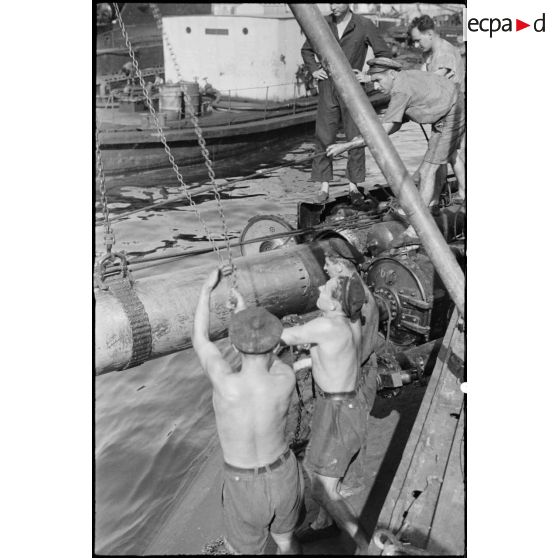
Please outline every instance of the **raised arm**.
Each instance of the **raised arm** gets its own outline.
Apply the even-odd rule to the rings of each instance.
[[[312,344],[316,344],[327,341],[331,331],[329,321],[324,318],[320,317],[303,324],[283,329],[281,339],[286,345]]]
[[[219,384],[219,381],[224,375],[232,373],[232,369],[226,360],[225,360],[216,346],[209,338],[209,324],[210,302],[211,292],[218,283],[220,278],[220,270],[216,268],[208,277],[202,286],[200,291],[198,303],[195,314],[193,328],[193,346],[203,368],[205,370],[214,386]]]

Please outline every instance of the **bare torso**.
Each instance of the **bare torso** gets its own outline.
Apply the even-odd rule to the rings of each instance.
[[[317,318],[329,321],[329,331],[326,339],[316,344],[312,345],[310,351],[312,359],[312,373],[317,384],[324,392],[347,392],[355,389],[360,365],[359,360],[359,349],[362,336],[360,322],[351,323],[348,318],[339,316],[334,318]]]
[[[219,386],[214,386],[213,401],[219,437],[223,451],[225,461],[232,465],[245,468],[261,466],[273,461],[287,449],[285,434],[286,418],[296,379],[291,368],[280,361],[275,360],[269,372],[262,368],[258,369],[246,368],[235,374],[229,374]]]

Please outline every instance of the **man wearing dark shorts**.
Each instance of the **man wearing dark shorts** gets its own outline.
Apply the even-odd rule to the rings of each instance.
[[[236,313],[232,316],[229,331],[229,338],[233,346],[241,355],[241,369],[234,371],[208,336],[210,295],[220,279],[219,270],[214,270],[202,286],[194,320],[193,345],[203,369],[207,372],[213,387],[213,400],[217,429],[224,457],[224,482],[222,496],[227,548],[235,554],[263,554],[269,533],[276,543],[280,554],[291,554],[300,552],[300,545],[293,535],[302,507],[304,484],[302,471],[285,438],[285,429],[288,410],[295,384],[295,375],[292,368],[275,358],[275,350],[280,342],[282,327],[280,320],[261,307],[246,308],[242,295],[233,289],[237,302]]]
[[[383,125],[388,135],[398,131],[404,121],[409,120],[422,124],[432,124],[432,133],[428,143],[428,148],[420,167],[419,174],[420,179],[419,190],[424,203],[428,206],[437,204],[439,192],[435,192],[435,174],[440,165],[448,163],[455,165],[458,151],[463,140],[465,131],[465,114],[464,97],[458,85],[437,74],[415,70],[401,70],[401,65],[396,61],[385,58],[377,58],[369,61],[369,77],[379,91],[390,94],[391,99],[383,118]],[[359,137],[352,141],[330,145],[327,149],[327,155],[333,157],[351,148],[365,145],[363,138]]]
[[[359,314],[366,294],[358,277],[334,277],[321,287],[317,305],[323,315],[304,324],[285,329],[282,334],[283,341],[288,345],[309,344],[312,363],[312,372],[318,391],[312,423],[312,433],[304,462],[312,476],[312,494],[321,507],[318,516],[301,536],[306,539],[318,535],[318,531],[331,525],[332,519],[351,536],[356,544],[358,554],[367,554],[368,540],[358,520],[339,492],[339,480],[344,476],[350,462],[361,448],[366,437],[367,409],[363,393],[359,390],[360,346],[362,335],[356,335],[350,323],[360,323],[355,319]]]

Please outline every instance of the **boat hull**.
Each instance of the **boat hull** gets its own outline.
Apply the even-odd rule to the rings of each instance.
[[[252,151],[266,143],[274,142],[290,134],[311,134],[314,130],[315,113],[311,112],[282,122],[262,121],[243,134],[241,130],[229,129],[226,133],[210,134],[211,130],[202,130],[211,161],[218,161]],[[148,138],[138,138],[138,141],[129,141],[129,137],[122,137],[122,143],[104,144],[102,148],[102,157],[105,174],[112,175],[169,167],[169,158],[155,132],[145,132],[145,136],[149,135],[149,141],[141,141]],[[186,166],[201,164],[205,161],[194,130],[184,130],[179,133],[165,131],[169,147],[177,165]]]
[[[210,118],[200,117],[200,125],[210,158],[214,161],[222,160],[261,148],[263,144],[275,141],[290,134],[313,134],[315,126],[316,106],[308,105],[287,110],[281,110],[259,115],[249,111],[213,114]],[[130,125],[109,129],[111,119],[107,119],[101,126],[100,133],[101,148],[104,171],[108,175],[123,174],[166,167],[170,165],[168,156],[155,129],[143,125],[134,127]],[[202,164],[204,160],[194,129],[191,125],[181,127],[177,124],[164,129],[166,139],[176,163],[180,166]],[[371,102],[376,108],[385,106],[389,100],[389,96],[378,94],[370,97]]]

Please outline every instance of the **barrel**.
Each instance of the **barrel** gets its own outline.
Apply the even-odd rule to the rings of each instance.
[[[167,115],[167,120],[175,120],[181,118],[185,113],[185,102],[183,92],[184,88],[190,97],[195,115],[200,115],[200,97],[199,84],[196,82],[184,82],[180,84],[166,84],[159,87],[159,111]]]
[[[159,112],[160,112],[166,115],[167,119],[172,120],[176,120],[180,118],[182,113],[183,93],[180,85],[176,84],[170,84],[166,85],[161,85],[159,89]]]
[[[192,105],[194,113],[198,117],[201,113],[201,100],[199,84],[196,82],[183,82],[183,86],[185,90],[188,94],[190,98]],[[184,112],[185,110],[185,98],[184,100]]]

